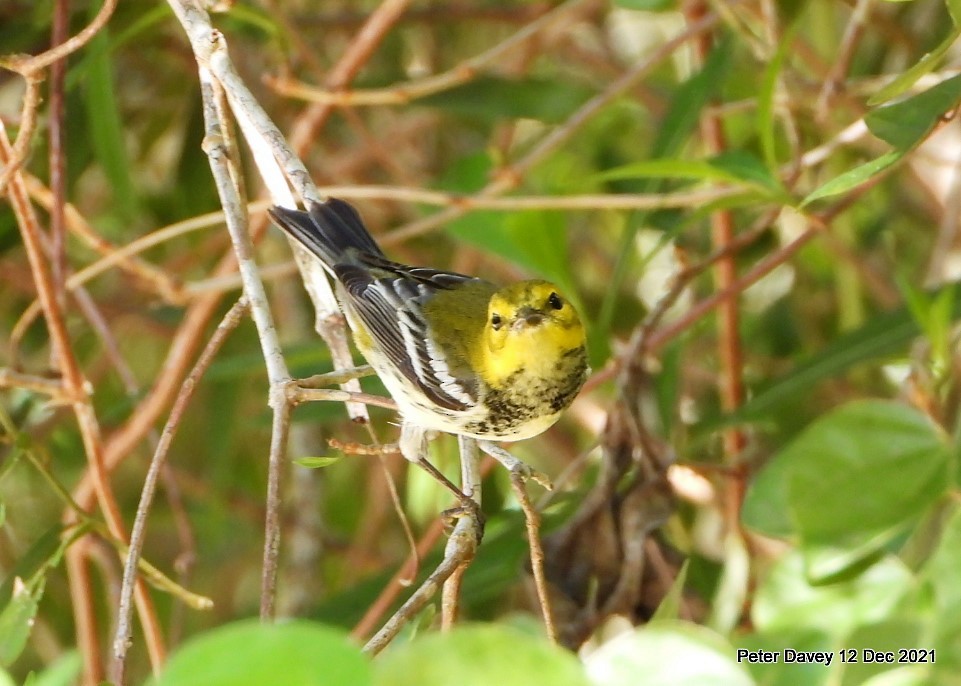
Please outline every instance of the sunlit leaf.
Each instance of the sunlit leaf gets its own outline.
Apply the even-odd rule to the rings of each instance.
[[[772,470],[772,476],[758,478],[749,489],[742,516],[747,526],[770,534],[783,535],[787,526],[800,537],[803,546],[810,555],[808,571],[819,578],[837,573],[880,548],[905,523],[919,513],[947,487],[946,471],[952,456],[946,440],[929,419],[912,408],[893,402],[867,400],[848,403],[816,420],[773,458],[763,471]]]
[[[592,683],[596,686],[637,686],[640,682],[647,686],[701,686],[708,683],[720,686],[751,686],[754,682],[743,665],[737,663],[735,651],[721,636],[701,626],[679,621],[658,621],[616,637],[588,656],[585,662]]]
[[[29,585],[18,580],[13,585],[13,595],[0,614],[0,666],[9,666],[20,654],[24,648],[33,626],[44,585],[42,581]]]
[[[845,193],[857,187],[883,172],[901,159],[903,153],[898,151],[891,151],[879,157],[843,173],[827,182],[808,195],[801,203],[801,207],[805,206],[816,200]]]
[[[446,634],[429,634],[403,646],[396,647],[375,663],[375,686],[491,686],[528,686],[532,684],[550,684],[554,686],[589,686],[582,667],[574,655],[538,636],[532,636],[506,626],[476,625],[459,627]]]
[[[329,466],[342,460],[344,456],[305,456],[293,460],[293,462],[299,466],[311,469],[321,468]]]
[[[156,686],[263,686],[281,681],[292,686],[364,686],[371,683],[369,663],[343,632],[315,623],[300,620],[268,626],[252,619],[227,625],[200,635],[189,641],[170,658],[156,682]]]

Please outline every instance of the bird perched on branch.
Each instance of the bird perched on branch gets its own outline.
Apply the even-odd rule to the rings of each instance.
[[[353,205],[332,197],[323,203],[311,202],[307,212],[274,206],[269,213],[274,222],[317,258],[337,282],[337,294],[357,346],[396,401],[403,421],[399,449],[408,460],[425,465],[426,434],[432,429],[477,439],[481,448],[524,477],[533,475],[530,469],[492,441],[514,441],[533,437],[553,425],[581,388],[588,374],[584,327],[571,303],[548,281],[529,279],[500,288],[483,279],[451,272],[403,265],[388,260],[370,235]]]

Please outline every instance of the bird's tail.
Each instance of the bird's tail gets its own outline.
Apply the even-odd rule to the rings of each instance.
[[[276,206],[267,211],[276,224],[332,269],[334,265],[353,261],[348,253],[352,250],[379,256],[384,255],[366,228],[356,209],[344,200],[330,198],[324,203],[311,202],[307,212]]]

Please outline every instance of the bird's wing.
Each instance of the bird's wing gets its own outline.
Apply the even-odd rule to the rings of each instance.
[[[412,268],[369,255],[364,255],[365,266],[350,264],[336,265],[335,272],[346,292],[352,307],[380,348],[398,370],[433,402],[446,409],[457,411],[467,410],[477,402],[477,381],[454,375],[443,350],[435,342],[423,313],[423,307],[439,290],[447,290],[468,281],[477,281],[473,277],[425,268]]]

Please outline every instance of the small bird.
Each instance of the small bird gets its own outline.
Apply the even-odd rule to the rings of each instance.
[[[268,211],[272,220],[318,259],[337,282],[337,295],[351,329],[355,343],[396,401],[403,422],[399,449],[407,460],[425,465],[426,438],[429,431],[440,431],[478,439],[480,448],[523,476],[533,476],[530,468],[491,441],[515,441],[536,436],[554,424],[580,390],[589,372],[584,328],[575,309],[553,284],[542,280],[525,280],[500,288],[485,280],[456,273],[389,262],[370,234],[354,206],[331,197],[325,203],[311,202],[307,212],[275,206]]]

